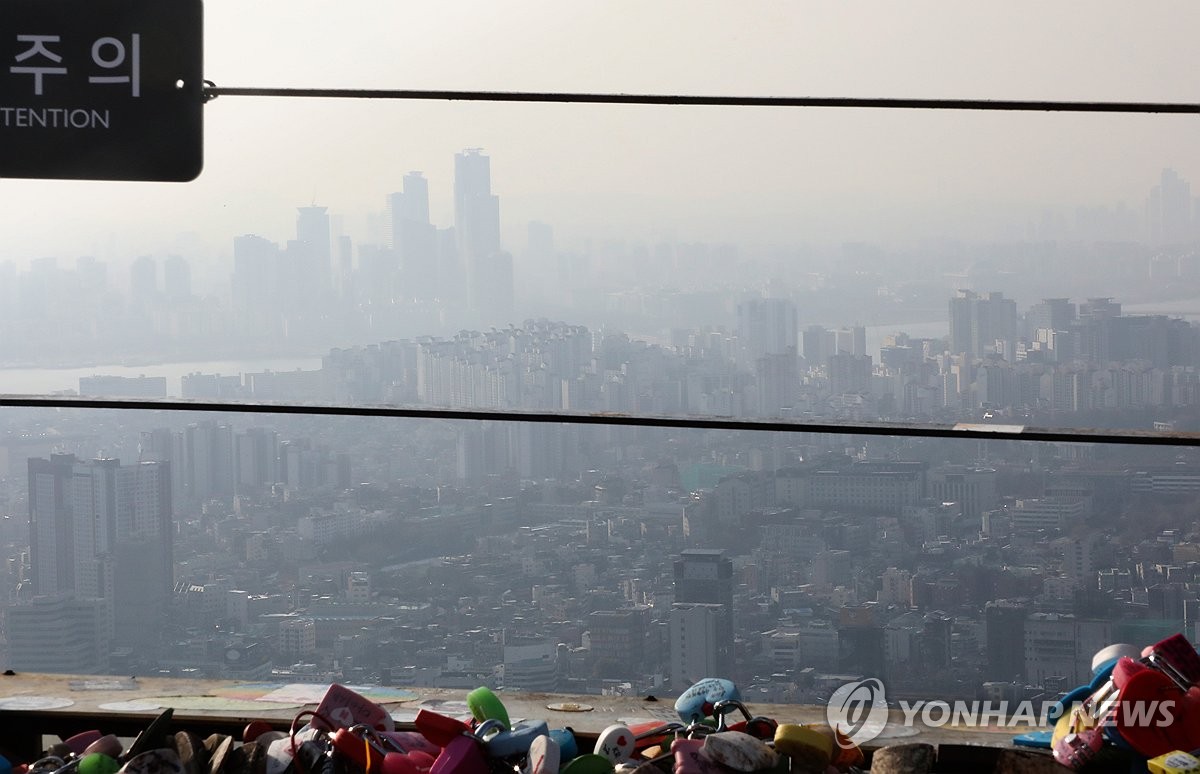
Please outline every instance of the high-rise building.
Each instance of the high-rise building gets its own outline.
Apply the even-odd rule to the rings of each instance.
[[[183,301],[191,297],[192,293],[191,286],[191,272],[189,262],[184,258],[177,255],[171,255],[164,262],[164,294],[167,300],[173,302]]]
[[[865,355],[856,355],[840,352],[828,357],[828,372],[830,380],[830,389],[834,394],[855,393],[869,393],[871,388],[871,378],[873,370],[872,357]]]
[[[778,298],[750,298],[739,303],[737,309],[739,366],[752,371],[759,359],[769,355],[797,355],[797,312],[794,303],[788,299]]]
[[[558,660],[558,645],[554,640],[534,637],[528,638],[506,637],[503,648],[504,670],[504,686],[505,690],[533,692],[554,692],[558,686],[559,665]]]
[[[141,305],[149,303],[156,297],[158,292],[157,265],[152,256],[141,256],[132,263],[130,270],[130,283],[131,297],[134,303]]]
[[[732,667],[734,621],[733,623],[733,590],[734,586],[732,561],[720,549],[689,549],[682,552],[674,564],[674,603],[699,603],[722,606],[720,611],[710,610],[717,618],[714,631],[715,640],[713,647],[717,666],[720,674],[728,674]]]
[[[236,491],[240,493],[257,492],[280,480],[281,476],[279,468],[279,440],[276,431],[266,428],[251,428],[235,436],[236,476]]]
[[[608,678],[622,678],[640,670],[647,657],[647,639],[649,627],[649,607],[640,606],[615,610],[602,610],[589,613],[587,621],[591,645],[593,670],[598,676]]]
[[[1193,236],[1193,203],[1189,182],[1181,177],[1175,170],[1167,168],[1162,170],[1159,184],[1152,189],[1146,203],[1146,220],[1151,242],[1162,243],[1178,243],[1188,241]]]
[[[209,420],[189,425],[183,433],[183,444],[185,471],[184,480],[189,499],[201,501],[218,497],[228,497],[234,493],[235,470],[232,428],[227,425],[219,425],[213,421]]]
[[[1092,654],[1113,641],[1113,623],[1106,620],[1090,620],[1052,613],[1032,613],[1025,620],[1023,646],[1025,679],[1033,685],[1045,685],[1049,682],[1066,685],[1077,684],[1086,679],[1090,672]]]
[[[807,367],[814,369],[827,365],[828,358],[836,353],[836,337],[834,333],[820,326],[809,326],[802,332],[803,354]]]
[[[288,663],[296,663],[304,659],[311,659],[317,651],[317,626],[314,618],[299,616],[280,619],[278,631],[279,636],[277,650],[280,656]]]
[[[280,266],[279,248],[276,244],[256,235],[244,235],[234,239],[233,251],[234,265],[231,281],[232,311],[239,330],[248,335],[270,336],[281,331],[281,311],[285,302],[278,290],[277,283]]]
[[[185,479],[186,467],[184,460],[184,446],[182,433],[177,433],[167,428],[159,428],[142,432],[139,448],[139,462],[162,462],[169,463],[171,486],[172,509],[178,510],[185,501],[187,488]]]
[[[82,461],[69,454],[56,454],[47,459],[32,458],[28,460],[31,564],[34,596],[68,595],[78,599],[104,599],[111,616],[112,640],[115,644],[134,646],[148,653],[157,645],[173,583],[173,529],[169,462],[145,462],[124,466],[114,459]]]
[[[8,663],[12,668],[24,672],[72,674],[104,674],[107,670],[107,658],[111,648],[112,625],[109,608],[104,599],[78,599],[71,592],[35,597],[29,602],[12,606],[5,611],[7,637]]]
[[[507,323],[512,310],[513,294],[513,272],[511,255],[501,252],[499,198],[491,193],[490,159],[476,147],[457,154],[455,158],[455,230],[458,254],[465,268],[468,308],[480,317],[480,322]]]
[[[844,353],[854,355],[866,355],[865,326],[855,326],[850,328],[840,328],[833,332],[836,353]]]
[[[1029,609],[1024,603],[1006,600],[995,600],[987,603],[985,607],[985,623],[987,668],[986,677],[993,680],[1018,681],[1025,677],[1025,624]]]
[[[288,253],[294,254],[293,265],[288,267],[287,278],[296,281],[298,297],[292,300],[302,303],[309,303],[324,300],[329,296],[331,288],[331,260],[332,248],[330,222],[326,207],[311,206],[298,208],[297,226],[295,243],[290,243]]]
[[[399,284],[400,297],[431,301],[439,295],[438,251],[436,229],[430,222],[428,183],[421,172],[414,171],[404,175],[403,192],[392,194],[389,198],[389,212],[391,224],[391,244],[399,258],[402,272]]]
[[[455,226],[461,253],[471,256],[486,256],[500,249],[499,206],[498,197],[491,193],[490,160],[479,148],[469,148],[455,156],[455,186],[454,190],[455,210]]]
[[[728,674],[728,654],[722,651],[722,642],[724,623],[728,618],[727,608],[719,604],[677,602],[672,605],[670,615],[670,674],[673,688],[680,690],[704,678]]]
[[[950,353],[955,354],[964,353],[972,357],[981,357],[986,354],[998,354],[1010,361],[1015,360],[1015,342],[1017,338],[1017,317],[1015,300],[1004,298],[1003,293],[993,292],[984,297],[968,290],[959,290],[949,302],[950,332]]]
[[[1031,306],[1026,315],[1026,327],[1032,336],[1037,330],[1066,331],[1075,323],[1076,313],[1076,306],[1067,298],[1049,298]]]
[[[984,513],[994,510],[998,507],[997,487],[997,470],[990,468],[980,468],[961,465],[948,465],[931,470],[928,475],[928,495],[938,502],[957,502],[961,507],[963,517],[979,525]]]

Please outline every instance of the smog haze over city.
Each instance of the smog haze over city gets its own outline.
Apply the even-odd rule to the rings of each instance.
[[[189,185],[0,180],[0,393],[712,417],[830,423],[977,423],[1147,431],[1200,431],[1200,163],[1193,116],[286,99],[224,95],[205,105],[205,172]],[[1102,645],[1200,633],[1200,453],[1185,447],[710,430],[144,410],[6,409],[0,416],[0,547],[3,551],[0,664],[24,671],[192,676],[282,682],[333,682],[669,696],[708,676],[730,676],[764,702],[818,702],[849,676],[885,678],[890,697],[1050,699],[1090,679],[1091,657]],[[748,10],[700,3],[352,4],[207,2],[205,75],[222,86],[1194,102],[1195,4],[759,4]]]

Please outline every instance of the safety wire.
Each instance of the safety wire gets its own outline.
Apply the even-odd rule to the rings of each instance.
[[[1125,431],[970,424],[942,425],[907,423],[829,423],[741,420],[719,417],[689,417],[482,410],[455,410],[385,406],[320,405],[285,403],[224,403],[154,400],[118,400],[0,395],[0,407],[41,407],[132,410],[164,410],[233,413],[265,413],[606,425],[743,431],[1064,442],[1093,442],[1114,444],[1200,446],[1200,433]],[[505,92],[499,91],[324,88],[225,87],[206,79],[201,93],[206,103],[223,96],[485,102],[554,103],[800,108],[828,108],[1138,114],[1200,114],[1200,104],[1172,102],[833,97],[804,97],[566,92]]]

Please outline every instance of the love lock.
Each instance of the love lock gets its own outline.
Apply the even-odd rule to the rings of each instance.
[[[428,774],[489,774],[489,767],[482,745],[473,734],[462,734],[451,740],[442,750],[430,769]]]
[[[335,682],[326,691],[312,718],[312,725],[323,730],[332,731],[322,719],[327,719],[336,727],[348,727],[361,724],[376,730],[390,731],[394,730],[394,722],[390,714],[382,706]]]
[[[424,709],[419,709],[414,719],[414,724],[421,735],[430,742],[440,748],[444,748],[452,741],[462,735],[471,733],[470,727],[460,720]]]
[[[379,774],[427,774],[432,768],[436,760],[435,756],[420,750],[415,750],[407,752],[389,752],[385,754]]]
[[[727,701],[740,701],[741,695],[734,682],[721,678],[705,678],[692,686],[679,696],[675,703],[675,709],[683,723],[691,723],[709,716],[717,703]]]
[[[594,753],[604,757],[614,764],[623,763],[632,760],[636,747],[636,738],[632,730],[624,724],[614,724],[606,727],[597,737]]]
[[[81,755],[89,746],[103,738],[104,734],[98,730],[92,730],[77,734],[66,739],[63,744],[72,752],[77,755]]]
[[[472,715],[477,722],[482,722],[491,719],[500,720],[505,727],[511,727],[511,723],[509,715],[505,707],[498,697],[489,689],[485,687],[479,687],[469,693],[466,700]]]
[[[1090,728],[1077,733],[1069,733],[1053,746],[1053,757],[1060,764],[1077,771],[1085,767],[1098,753],[1104,742],[1103,734],[1099,728]]]
[[[120,764],[115,758],[103,753],[91,753],[82,757],[78,766],[78,774],[115,774],[120,768]]]
[[[475,736],[481,740],[488,756],[494,758],[508,758],[527,755],[534,740],[548,735],[548,724],[542,720],[521,722],[509,730],[501,721],[494,719],[487,719],[474,730]]]
[[[170,749],[150,749],[135,756],[128,760],[120,770],[124,774],[185,774],[182,765],[176,753]]]
[[[399,755],[405,752],[392,746],[375,733],[372,728],[364,724],[358,724],[348,728],[338,729],[332,734],[330,741],[334,751],[366,774],[381,774],[384,759],[389,752]]]
[[[578,745],[572,729],[568,728],[549,730],[549,737],[556,742],[559,748],[560,763],[564,764],[575,758],[578,754]]]
[[[559,774],[561,758],[559,745],[549,736],[537,736],[533,740],[529,748],[525,764],[521,769],[521,774]]]
[[[761,740],[741,731],[719,731],[705,737],[703,741],[703,749],[709,758],[730,769],[747,774],[774,768],[779,761],[779,756]]]
[[[712,712],[717,721],[716,731],[738,731],[746,733],[760,740],[768,740],[774,738],[778,723],[772,719],[760,716],[752,716],[744,705],[740,701],[732,700],[725,700],[714,705]],[[727,716],[736,711],[743,715],[743,720],[727,725]]]
[[[674,735],[686,731],[686,727],[679,723],[656,721],[650,721],[629,726],[622,724],[614,724],[607,727],[598,735],[594,753],[603,756],[618,765],[632,762],[640,749],[661,744]]]
[[[671,746],[671,754],[674,759],[673,774],[722,774],[722,768],[704,752],[704,741],[696,739],[676,739]]]
[[[376,732],[376,736],[391,749],[401,752],[410,753],[420,751],[435,759],[441,748],[430,741],[418,732],[410,731],[393,731],[391,732]]]

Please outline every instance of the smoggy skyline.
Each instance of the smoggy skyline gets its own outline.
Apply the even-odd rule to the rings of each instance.
[[[1192,116],[1128,116],[852,110],[427,103],[222,97],[205,107],[205,170],[197,182],[179,185],[2,180],[0,191],[14,203],[0,218],[7,238],[0,259],[169,251],[183,232],[214,255],[227,251],[229,236],[253,231],[280,240],[293,227],[294,207],[315,201],[344,216],[343,231],[362,239],[366,214],[379,211],[406,171],[420,169],[429,177],[433,220],[450,222],[452,155],[463,147],[484,147],[492,158],[496,193],[502,196],[505,246],[520,249],[526,221],[551,222],[563,240],[585,236],[772,242],[1002,238],[1042,209],[1125,203],[1136,212],[1164,166],[1200,180]],[[733,11],[729,6],[679,3],[587,5],[451,3],[408,8],[367,1],[338,9],[264,1],[248,6],[215,0],[206,4],[206,76],[222,86],[309,86],[707,93],[711,94],[891,96],[1191,101],[1196,92],[1195,52],[1187,33],[1200,21],[1200,8],[1180,2],[1135,8],[1116,3],[938,5],[933,3],[769,4]]]

